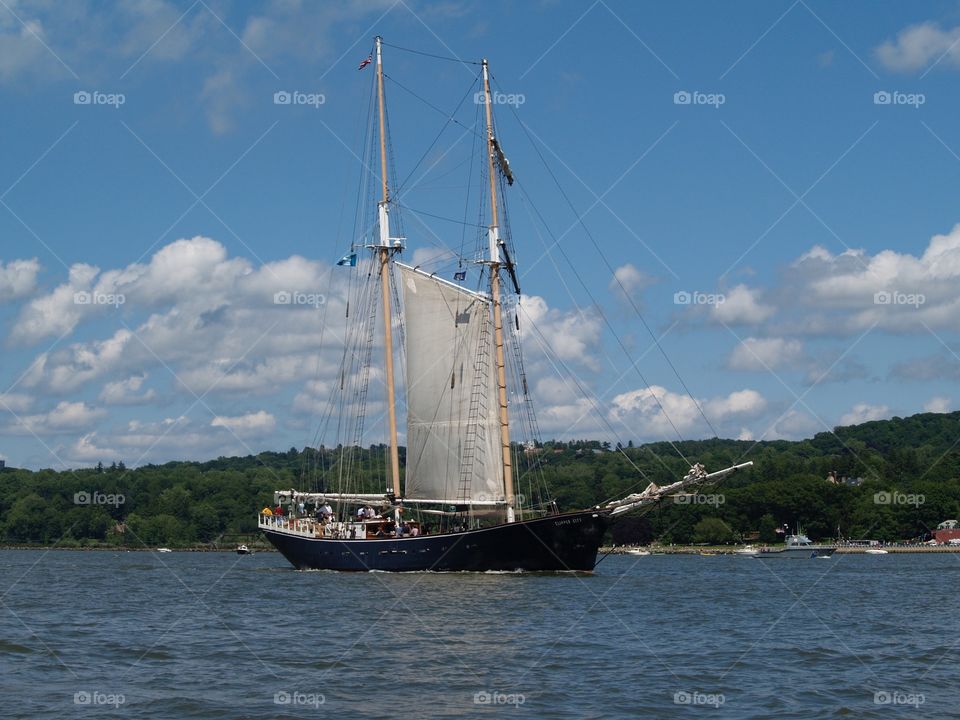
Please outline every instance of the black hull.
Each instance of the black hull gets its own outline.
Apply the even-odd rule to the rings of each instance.
[[[464,532],[396,539],[342,540],[306,537],[273,529],[262,529],[268,540],[298,569],[323,569],[347,571],[516,571],[592,571],[596,563],[597,553],[606,528],[606,515],[594,511],[584,511],[517,522]]]

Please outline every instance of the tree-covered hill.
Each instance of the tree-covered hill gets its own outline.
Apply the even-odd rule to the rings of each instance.
[[[534,448],[518,448],[518,492],[534,495],[545,483],[562,510],[589,506],[641,489],[650,481],[663,485],[682,476],[693,461],[714,469],[738,462],[754,460],[754,468],[690,498],[667,502],[642,519],[628,518],[614,527],[614,538],[622,542],[658,538],[666,542],[722,542],[759,532],[764,540],[773,540],[776,527],[800,523],[812,538],[845,537],[895,540],[922,537],[943,520],[960,516],[960,413],[926,414],[867,423],[820,433],[808,440],[759,442],[715,439],[614,448],[598,441],[546,442]],[[271,501],[274,489],[334,487],[334,479],[343,469],[337,450],[291,450],[197,462],[178,462],[127,469],[120,463],[68,471],[7,469],[0,472],[0,538],[7,544],[57,544],[64,546],[95,544],[182,546],[209,543],[225,536],[256,532],[256,512]],[[354,449],[352,469],[359,490],[370,491],[386,487],[384,447]]]

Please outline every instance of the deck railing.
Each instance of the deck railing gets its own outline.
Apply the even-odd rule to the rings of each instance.
[[[290,518],[286,516],[273,515],[273,516],[260,514],[259,519],[259,528],[280,530],[301,535],[308,537],[317,537],[315,530],[317,526],[314,520],[299,518]]]
[[[260,514],[258,524],[261,529],[280,531],[311,538],[352,539],[364,539],[368,536],[364,523],[337,522],[333,521],[324,524],[310,518],[290,518],[289,516],[267,515]]]

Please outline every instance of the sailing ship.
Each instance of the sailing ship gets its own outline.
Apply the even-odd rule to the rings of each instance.
[[[383,362],[389,455],[384,461],[389,483],[386,492],[355,492],[360,433],[355,444],[339,445],[337,463],[316,490],[276,490],[273,507],[260,512],[258,527],[295,568],[358,571],[593,571],[608,523],[619,514],[647,510],[663,498],[701,484],[716,481],[752,464],[748,462],[710,473],[697,464],[680,480],[660,487],[652,482],[641,492],[579,511],[563,512],[550,500],[535,503],[515,491],[515,459],[523,454],[523,446],[511,441],[510,393],[529,408],[525,377],[518,387],[507,387],[507,349],[510,331],[520,328],[516,314],[505,329],[504,317],[517,303],[505,303],[504,274],[517,298],[521,296],[501,194],[513,183],[513,174],[495,133],[490,72],[485,58],[480,73],[485,131],[482,136],[489,220],[476,258],[485,284],[475,291],[397,260],[405,241],[391,232],[391,215],[401,207],[390,194],[382,38],[376,37],[374,46],[376,123],[370,123],[379,145],[379,177],[371,181],[379,196],[367,243],[360,243],[369,253],[366,293],[369,311],[360,310],[360,317],[382,317]],[[398,438],[393,305],[400,305],[397,327],[402,338],[401,373],[406,393],[406,465],[402,484]],[[347,375],[363,352],[345,352],[340,384],[343,389]],[[358,393],[365,399],[370,375],[364,375]],[[357,255],[351,252],[340,264],[357,266]],[[519,342],[509,346],[519,354]]]

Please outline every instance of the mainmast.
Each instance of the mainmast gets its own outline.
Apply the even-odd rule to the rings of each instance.
[[[396,497],[401,497],[394,375],[394,352],[393,348],[389,261],[392,253],[400,244],[393,245],[390,237],[389,218],[389,199],[387,165],[385,108],[382,57],[381,50],[382,38],[378,35],[375,40],[376,46],[376,73],[378,101],[381,178],[382,195],[378,207],[378,214],[380,242],[377,251],[379,256],[385,345],[385,369],[389,426],[390,456],[390,469],[393,492]]]
[[[512,472],[507,395],[499,270],[501,266],[496,174],[495,159],[495,140],[492,121],[492,102],[489,79],[488,63],[485,57],[482,62],[486,117],[488,161],[488,170],[490,190],[491,223],[488,229],[489,255],[494,332],[495,356],[498,390],[500,432],[505,496],[507,507],[507,522],[513,522],[515,518],[515,503]]]

